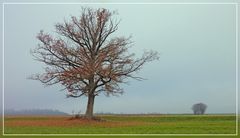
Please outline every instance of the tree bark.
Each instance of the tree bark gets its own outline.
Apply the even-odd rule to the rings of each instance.
[[[93,113],[94,101],[95,95],[91,94],[89,94],[88,99],[87,107],[85,115],[86,118],[92,119],[93,117]]]

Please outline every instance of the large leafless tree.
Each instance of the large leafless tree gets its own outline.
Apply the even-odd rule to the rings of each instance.
[[[113,36],[112,34],[118,30],[119,20],[114,19],[113,16],[115,13],[103,8],[96,9],[88,8],[82,8],[82,14],[78,17],[72,16],[70,21],[65,21],[62,23],[55,24],[55,30],[57,35],[52,36],[49,34],[42,31],[37,35],[37,39],[40,40],[38,47],[32,50],[32,54],[37,60],[46,64],[45,72],[41,74],[36,74],[31,77],[32,79],[40,81],[46,85],[62,84],[68,91],[67,97],[75,97],[88,96],[88,101],[85,116],[92,119],[93,115],[94,98],[102,92],[108,95],[114,95],[121,94],[123,91],[118,84],[123,83],[126,78],[142,79],[134,75],[136,71],[140,70],[145,63],[158,59],[158,53],[153,51],[146,52],[139,58],[134,58],[134,54],[128,52],[129,45],[132,43],[130,38]]]

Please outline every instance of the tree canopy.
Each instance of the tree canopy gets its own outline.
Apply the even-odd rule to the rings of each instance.
[[[86,116],[92,117],[94,98],[96,96],[103,92],[107,95],[113,95],[120,94],[124,91],[118,84],[124,83],[126,78],[142,79],[136,75],[135,72],[140,70],[145,63],[155,60],[159,58],[158,53],[154,51],[143,52],[145,53],[139,58],[135,58],[134,53],[128,53],[129,46],[132,44],[131,37],[115,37],[111,35],[117,31],[120,21],[113,18],[115,13],[103,8],[96,9],[88,8],[82,8],[82,14],[78,17],[72,16],[70,21],[65,21],[62,23],[55,24],[55,31],[58,35],[51,35],[42,31],[37,35],[37,38],[40,42],[37,48],[33,49],[31,53],[37,60],[46,64],[45,72],[41,74],[36,74],[31,77],[32,79],[41,81],[44,85],[50,85],[59,84],[63,85],[68,92],[67,97],[76,97],[86,96],[89,98]]]

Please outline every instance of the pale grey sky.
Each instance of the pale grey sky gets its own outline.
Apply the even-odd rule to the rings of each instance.
[[[86,98],[74,99],[65,98],[65,92],[60,90],[59,85],[49,87],[45,87],[39,82],[25,79],[32,74],[42,72],[45,65],[34,60],[30,54],[30,50],[36,47],[38,43],[36,35],[41,29],[51,33],[54,31],[54,24],[58,22],[62,22],[64,18],[69,19],[70,15],[76,16],[80,15],[81,6],[86,6],[95,8],[100,7],[112,10],[118,10],[119,15],[115,17],[122,20],[116,35],[125,36],[133,35],[134,46],[129,50],[140,56],[144,49],[150,49],[159,51],[160,55],[160,60],[147,64],[138,74],[148,80],[142,81],[137,81],[129,79],[129,85],[122,85],[125,91],[124,94],[118,97],[105,97],[103,94],[96,98],[95,107],[95,112],[138,113],[156,112],[163,113],[191,113],[191,107],[193,103],[202,102],[208,105],[207,113],[234,113],[236,104],[235,81],[235,63],[236,41],[235,37],[236,29],[236,18],[235,5],[175,5],[171,4],[165,5],[140,5],[136,4],[132,5],[108,5],[104,4],[96,5],[5,5],[5,26],[4,30],[5,42],[5,62],[4,66],[5,72],[5,108],[16,109],[46,108],[57,109],[70,113],[72,110],[85,112]]]

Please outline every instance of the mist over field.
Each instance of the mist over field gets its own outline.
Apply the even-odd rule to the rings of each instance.
[[[235,113],[236,104],[235,63],[236,56],[235,37],[235,5],[103,5],[83,5],[95,8],[102,7],[112,10],[117,10],[119,14],[115,17],[122,20],[116,35],[124,36],[133,35],[134,44],[130,50],[140,56],[144,49],[152,49],[160,52],[160,60],[146,65],[138,74],[147,80],[141,81],[129,80],[129,84],[121,86],[126,90],[124,94],[117,97],[106,97],[102,94],[96,98],[94,109],[95,113],[99,112],[122,113],[179,113],[192,113],[191,106],[196,103],[202,102],[208,105],[206,113]],[[5,41],[4,50],[5,58],[4,71],[5,81],[4,79],[5,108],[18,110],[27,109],[57,109],[70,114],[73,110],[76,112],[85,112],[86,104],[86,97],[76,99],[66,98],[66,91],[58,91],[63,88],[59,85],[48,87],[44,87],[41,83],[26,79],[32,74],[38,72],[42,72],[44,65],[34,61],[30,53],[30,49],[36,47],[38,43],[36,36],[41,29],[52,32],[55,23],[61,22],[65,19],[69,19],[71,15],[77,16],[80,15],[80,5],[5,5],[5,26],[4,31]],[[2,86],[2,80],[0,80],[0,86]]]

